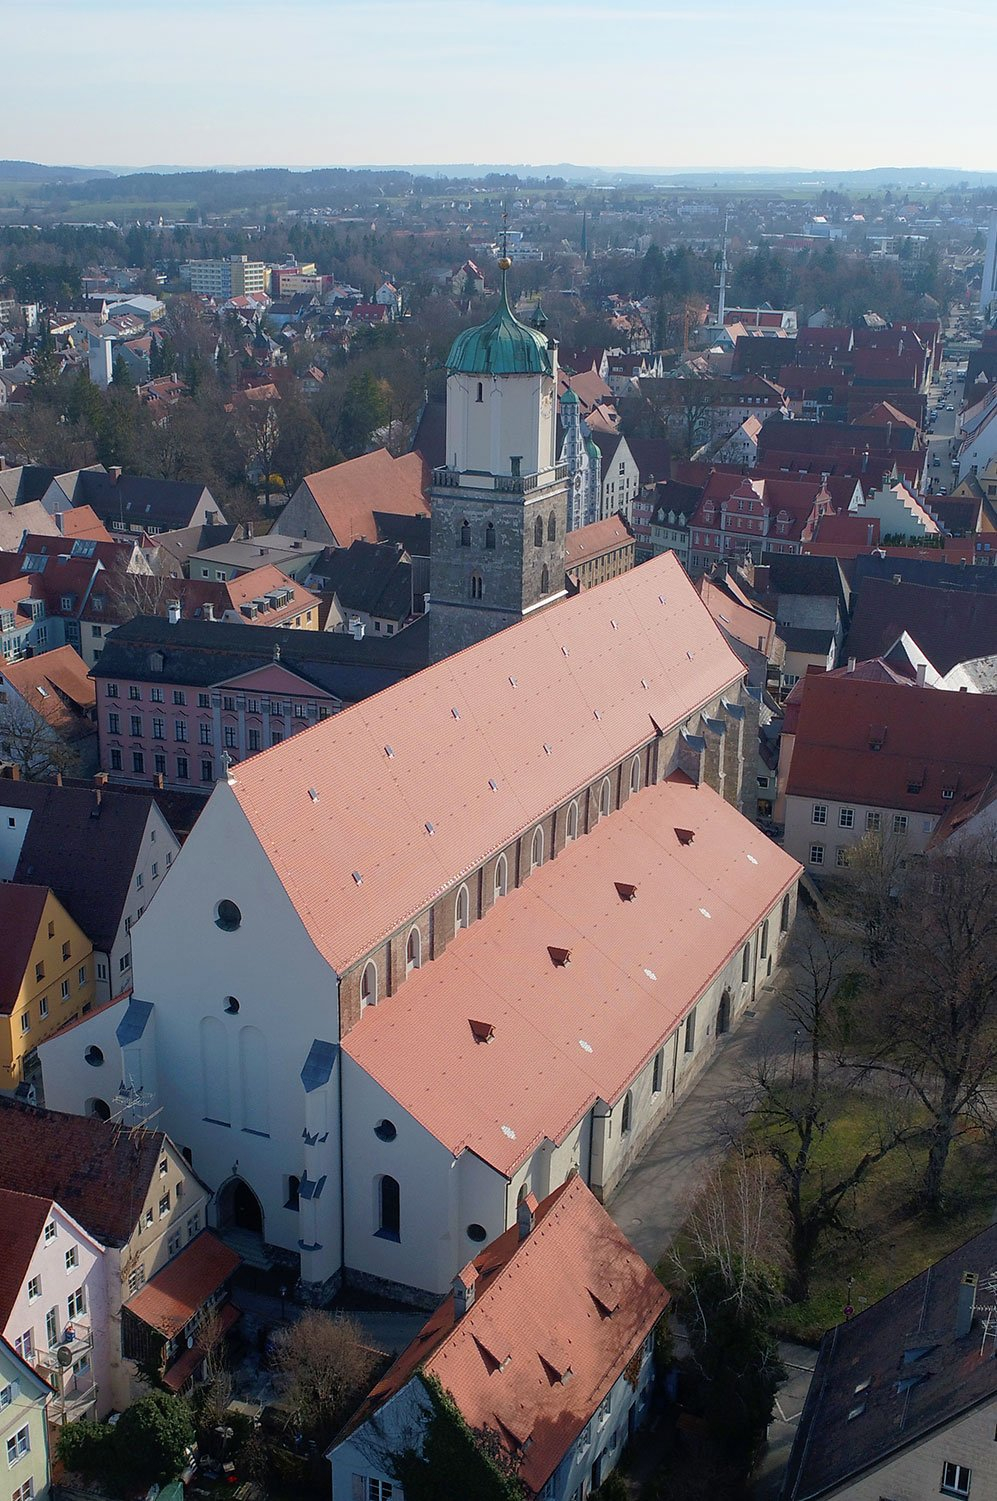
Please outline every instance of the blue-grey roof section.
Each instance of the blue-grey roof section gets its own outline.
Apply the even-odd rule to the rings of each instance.
[[[338,1045],[320,1040],[313,1041],[300,1076],[305,1093],[309,1093],[327,1084],[331,1078],[338,1051]]]
[[[129,1001],[124,1014],[116,1030],[116,1040],[122,1048],[139,1040],[143,1035],[154,1008],[152,1003],[131,998]]]

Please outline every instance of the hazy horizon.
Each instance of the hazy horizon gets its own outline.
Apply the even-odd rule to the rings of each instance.
[[[362,7],[321,0],[171,0],[169,7],[144,0],[33,0],[5,16],[7,51],[23,63],[8,83],[3,150],[7,158],[135,169],[154,164],[315,167],[479,161],[484,171],[492,164],[569,162],[602,170],[670,174],[693,172],[843,172],[888,166],[975,172],[995,169],[986,131],[969,131],[954,85],[984,75],[997,58],[997,7],[989,0],[959,0],[945,9],[923,0],[829,0],[820,7],[778,0],[761,13],[729,0],[623,1],[616,11],[590,0],[515,0],[470,10],[456,0],[366,0]],[[42,88],[29,65],[44,39]]]

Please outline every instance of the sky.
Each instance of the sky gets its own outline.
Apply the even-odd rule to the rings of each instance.
[[[25,66],[6,70],[0,156],[65,165],[376,165],[462,162],[557,163],[664,170],[913,166],[997,170],[984,100],[997,63],[997,0],[763,0],[673,0],[509,0],[504,4],[443,0],[25,0],[4,8],[4,54]]]

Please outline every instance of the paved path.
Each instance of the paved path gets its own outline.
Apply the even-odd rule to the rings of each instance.
[[[727,1145],[725,1124],[757,1057],[767,1055],[792,1056],[794,1027],[778,1003],[779,970],[757,995],[755,1006],[744,1013],[735,1030],[719,1044],[715,1056],[688,1093],[665,1120],[645,1150],[607,1202],[608,1211],[639,1252],[652,1266],[657,1263],[683,1224],[692,1200]]]

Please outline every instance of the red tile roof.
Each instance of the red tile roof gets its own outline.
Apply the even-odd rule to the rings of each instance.
[[[0,1258],[0,1334],[4,1330],[28,1272],[32,1258],[52,1209],[51,1199],[0,1187],[0,1224],[3,1228],[3,1254]]]
[[[135,1294],[125,1305],[133,1315],[168,1338],[175,1337],[212,1295],[218,1291],[241,1263],[241,1258],[210,1231],[204,1230]]]
[[[808,676],[804,681],[787,795],[821,797],[937,815],[945,812],[953,799],[942,796],[946,788],[959,797],[983,786],[997,768],[997,697],[988,694],[948,693],[942,703],[937,689],[862,680],[846,673]],[[916,783],[922,789],[916,793],[907,789]]]
[[[384,1377],[344,1432],[354,1432],[420,1369],[441,1381],[470,1427],[496,1430],[530,1492],[538,1493],[641,1346],[670,1301],[666,1291],[577,1175],[551,1193],[536,1209],[534,1227],[523,1240],[515,1226],[499,1237],[465,1269],[465,1283],[473,1279],[475,1294],[470,1310],[456,1320],[452,1295],[446,1299]]]
[[[625,546],[633,541],[633,536],[621,515],[615,515],[567,533],[565,539],[565,569],[570,570],[607,552]]]
[[[239,766],[233,792],[321,954],[340,973],[469,870],[654,735],[677,724],[741,678],[744,669],[715,626],[677,559],[667,554],[500,633],[370,698]]]
[[[615,1102],[721,969],[798,875],[799,866],[708,787],[681,778],[645,788],[505,897],[453,941],[434,963],[413,974],[388,1005],[368,1009],[343,1043],[345,1052],[455,1155],[468,1148],[508,1177],[545,1137],[558,1142],[597,1099]],[[472,1019],[495,1029],[490,1042],[478,1041]],[[622,900],[618,883],[637,886],[634,900]],[[678,831],[693,830],[692,840],[679,839]]]
[[[85,663],[72,646],[62,646],[17,662],[0,661],[4,677],[28,705],[56,730],[63,734],[90,733],[92,728],[88,722],[80,722],[80,715],[94,709],[96,690]]]
[[[207,1352],[201,1344],[196,1342],[191,1346],[183,1350],[177,1359],[164,1372],[162,1376],[163,1385],[172,1392],[179,1393],[190,1378],[194,1375]],[[229,1302],[222,1307],[218,1314],[219,1332],[222,1336],[228,1333],[241,1316],[241,1310]]]
[[[341,547],[359,538],[374,542],[378,537],[374,510],[404,515],[429,515],[429,507],[425,494],[427,471],[421,455],[413,452],[395,459],[385,448],[307,476],[303,482]]]

